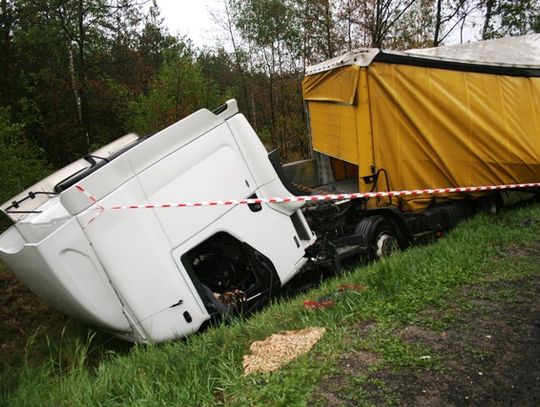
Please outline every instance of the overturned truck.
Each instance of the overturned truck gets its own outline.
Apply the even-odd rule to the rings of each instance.
[[[8,201],[1,208],[15,224],[0,237],[0,255],[3,261],[26,285],[60,311],[130,341],[159,342],[191,334],[214,317],[254,311],[264,305],[292,278],[320,266],[338,269],[348,260],[377,258],[414,243],[431,241],[479,209],[497,209],[499,196],[487,193],[307,202],[296,200],[238,205],[174,207],[175,202],[265,197],[344,192],[375,191],[535,182],[540,181],[540,36],[529,36],[434,49],[392,53],[374,49],[360,50],[310,68],[302,86],[308,110],[314,158],[281,166],[275,152],[269,155],[233,100],[212,112],[203,109],[146,139],[130,134],[60,170]]]

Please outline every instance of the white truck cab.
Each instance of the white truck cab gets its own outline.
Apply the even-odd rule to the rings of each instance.
[[[131,341],[156,343],[184,336],[196,331],[214,314],[253,310],[267,302],[279,287],[288,282],[306,263],[305,250],[316,241],[300,209],[302,202],[280,204],[105,210],[116,205],[133,205],[291,195],[280,180],[262,144],[244,116],[238,113],[236,101],[231,100],[214,112],[203,109],[144,140],[128,135],[46,178],[0,207],[14,221],[14,225],[0,237],[0,256],[3,262],[31,289],[58,310],[77,319]]]

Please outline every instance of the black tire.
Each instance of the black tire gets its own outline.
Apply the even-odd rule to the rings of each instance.
[[[503,207],[503,202],[501,194],[497,193],[486,197],[479,198],[476,202],[476,213],[483,213],[493,215],[500,213]]]
[[[390,256],[400,250],[400,236],[395,226],[391,220],[384,216],[380,215],[374,215],[363,219],[359,222],[355,230],[355,234],[359,236],[363,236],[369,247],[370,253],[370,257],[373,259],[377,259]]]

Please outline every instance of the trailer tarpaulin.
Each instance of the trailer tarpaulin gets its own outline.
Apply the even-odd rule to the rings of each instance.
[[[390,189],[408,189],[429,188],[435,185],[443,187],[535,182],[540,178],[540,65],[531,65],[538,56],[530,56],[521,66],[517,59],[511,63],[489,62],[489,49],[504,51],[504,47],[513,46],[526,56],[525,47],[535,54],[530,36],[510,40],[479,43],[479,61],[470,61],[475,47],[466,43],[466,60],[457,60],[459,47],[452,46],[451,58],[445,58],[444,50],[437,49],[437,56],[426,53],[415,55],[413,50],[406,53],[366,50],[359,56],[349,52],[328,70],[324,63],[308,72],[303,84],[304,95],[309,107],[311,129],[314,149],[323,153],[359,166],[359,191],[366,191],[374,187],[369,177],[371,170],[386,169]],[[417,210],[428,204],[431,200],[415,197],[401,202],[404,210]],[[347,93],[356,95],[352,105],[335,96]],[[380,182],[376,187],[380,190],[386,189],[386,182]],[[355,72],[349,68],[360,64]],[[339,71],[348,72],[340,76]]]
[[[342,69],[329,71],[325,72],[320,75],[310,76],[306,78],[303,84],[303,94],[305,100],[337,102],[349,105],[353,105],[357,87],[359,66],[348,66]]]
[[[498,184],[517,182],[536,182],[540,176],[540,78],[517,77],[382,63],[374,62],[369,69],[369,82],[375,167],[387,169],[392,189],[427,188],[434,185],[444,186]]]

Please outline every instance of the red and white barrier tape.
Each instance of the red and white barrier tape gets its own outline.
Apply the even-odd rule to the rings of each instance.
[[[86,191],[81,185],[77,184],[75,186],[78,191],[79,191],[89,198],[93,203],[97,203],[97,199]]]
[[[78,191],[79,191],[89,198],[92,202],[93,203],[97,205],[97,209],[99,210],[99,213],[88,221],[86,225],[84,227],[88,226],[91,223],[106,209],[98,203],[96,198],[87,192],[81,185],[77,184],[75,186]]]
[[[104,207],[100,206],[100,210],[148,209],[192,207],[224,206],[253,204],[276,203],[301,202],[349,200],[363,198],[401,197],[406,196],[429,195],[452,193],[479,192],[540,187],[540,182],[532,183],[515,184],[484,186],[468,187],[444,188],[410,190],[378,192],[354,193],[331,194],[323,195],[312,195],[281,197],[263,198],[254,198],[189,202],[168,203],[154,204],[142,204],[116,205],[108,207]],[[93,203],[97,203],[96,198],[90,194],[80,185],[76,185],[77,190],[87,196]]]

